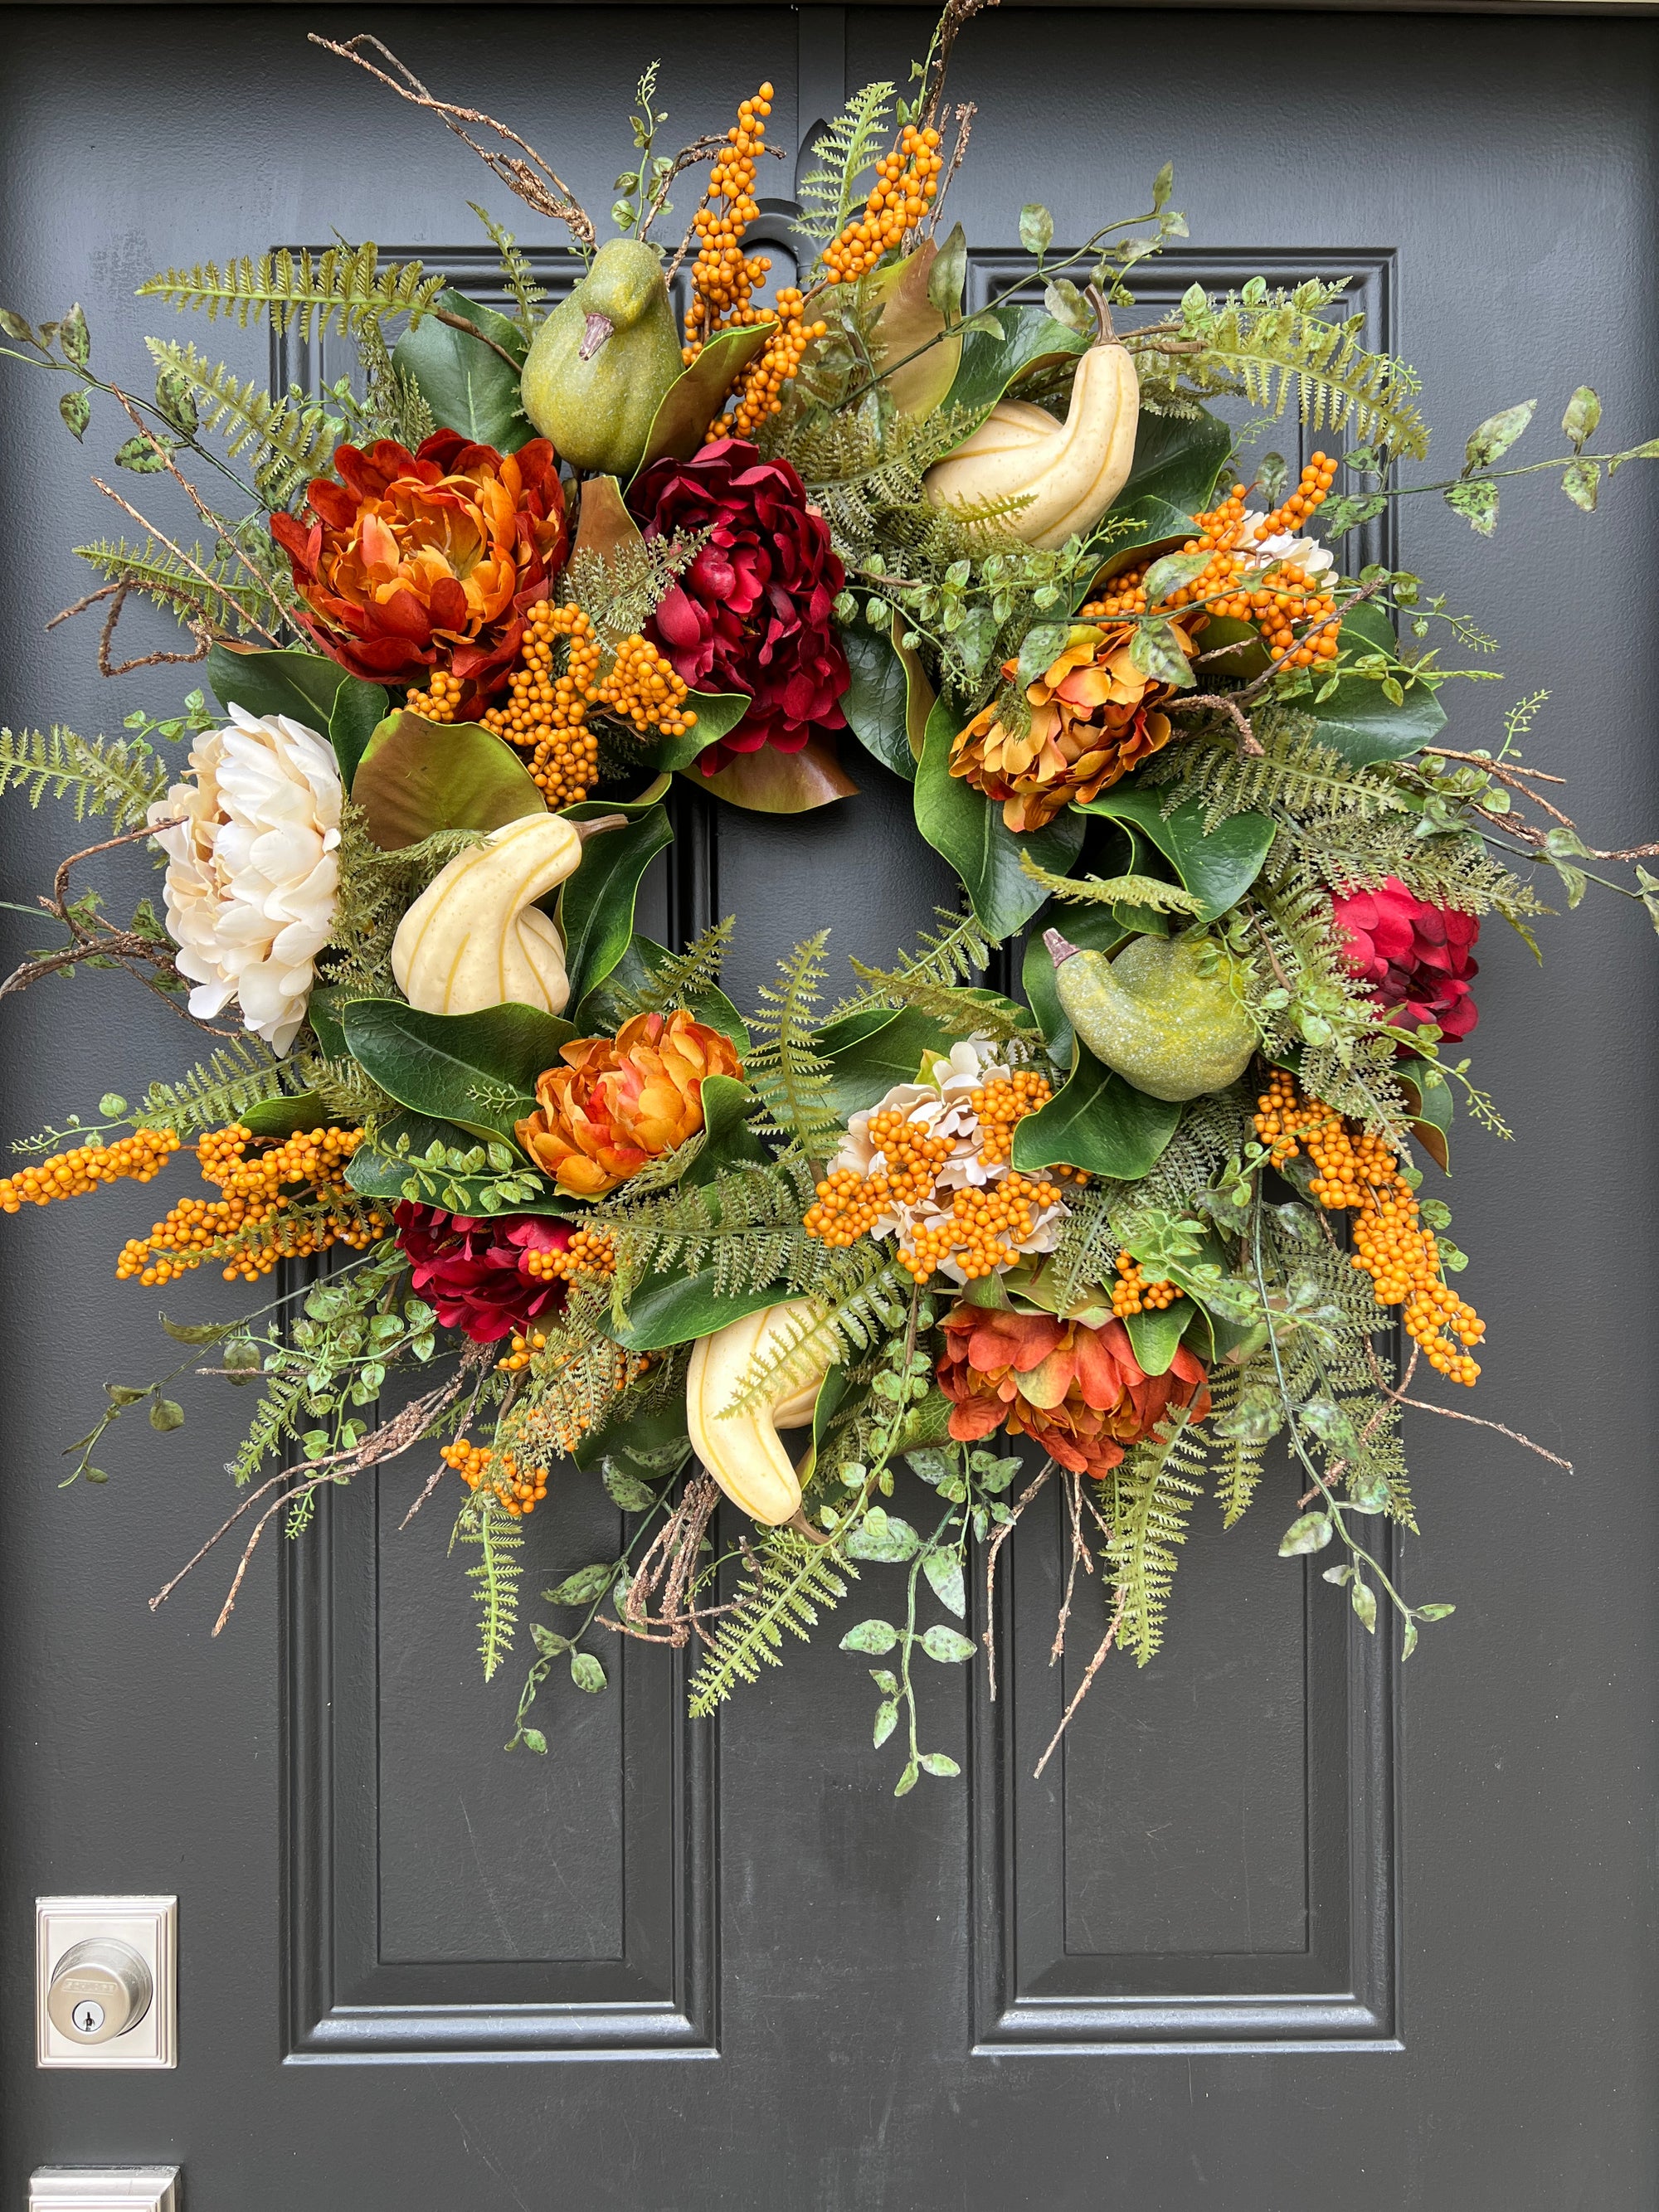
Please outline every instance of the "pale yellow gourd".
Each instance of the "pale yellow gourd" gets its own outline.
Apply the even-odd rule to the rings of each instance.
[[[802,1493],[796,1471],[778,1433],[779,1428],[799,1427],[811,1420],[831,1354],[827,1341],[806,1382],[787,1384],[777,1396],[728,1411],[757,1356],[780,1352],[798,1333],[793,1324],[819,1317],[822,1311],[811,1300],[799,1299],[765,1308],[698,1340],[693,1347],[686,1382],[688,1430],[696,1455],[725,1494],[762,1526],[776,1526],[789,1522],[800,1511]]]
[[[973,508],[986,502],[1024,496],[1029,503],[1000,520],[1000,526],[1034,548],[1057,549],[1071,534],[1086,532],[1107,512],[1127,483],[1133,465],[1139,416],[1138,379],[1132,356],[1113,338],[1103,337],[1079,357],[1066,419],[1063,423],[1032,404],[1005,398],[968,439],[926,473],[926,495],[934,507]]]
[[[557,1016],[564,1012],[570,994],[562,939],[556,924],[535,904],[574,872],[581,860],[582,841],[576,828],[561,817],[541,813],[508,822],[448,863],[404,915],[394,938],[392,963],[394,978],[412,1006],[425,1012],[459,1015],[510,1002],[527,1004]]]

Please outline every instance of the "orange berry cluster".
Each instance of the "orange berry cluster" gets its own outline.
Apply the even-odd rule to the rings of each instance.
[[[1184,1293],[1167,1278],[1147,1281],[1139,1263],[1127,1249],[1119,1252],[1115,1265],[1120,1279],[1112,1288],[1112,1309],[1117,1318],[1166,1309]]]
[[[1276,656],[1286,655],[1288,665],[1304,667],[1337,658],[1340,646],[1334,626],[1298,647],[1296,631],[1325,620],[1335,611],[1336,600],[1299,562],[1285,559],[1268,570],[1246,567],[1259,544],[1283,532],[1299,532],[1330,493],[1338,463],[1318,452],[1303,470],[1297,490],[1277,508],[1255,523],[1245,522],[1246,485],[1236,483],[1217,507],[1195,517],[1201,532],[1181,549],[1187,553],[1209,552],[1210,562],[1193,580],[1159,602],[1159,612],[1200,606],[1206,614],[1251,623]],[[1080,611],[1088,620],[1119,620],[1147,612],[1145,580],[1150,562],[1140,562],[1114,576],[1103,593]]]
[[[1053,1091],[1047,1079],[1034,1070],[1016,1070],[1006,1079],[998,1079],[973,1091],[970,1101],[979,1122],[981,1143],[980,1158],[985,1164],[998,1164],[1010,1158],[1013,1130],[1019,1121],[1049,1103]]]
[[[617,718],[631,722],[636,733],[642,736],[653,729],[672,737],[684,736],[698,720],[695,712],[684,709],[689,689],[665,658],[645,638],[636,634],[620,645],[611,669],[591,696]]]
[[[940,133],[932,126],[921,131],[908,124],[895,149],[877,162],[877,182],[869,193],[863,214],[848,223],[837,238],[825,248],[823,258],[830,282],[854,282],[874,267],[885,252],[900,246],[907,233],[921,221],[937,195],[945,159],[939,151]]]
[[[588,706],[599,697],[598,679],[603,651],[588,617],[574,603],[558,606],[544,599],[531,608],[518,660],[509,678],[507,704],[485,711],[483,725],[515,745],[530,750],[529,771],[552,808],[575,803],[585,798],[597,777],[598,739],[585,726]],[[563,653],[563,670],[555,665]]]
[[[774,306],[778,325],[757,357],[742,374],[735,388],[735,407],[731,416],[717,415],[705,434],[705,443],[729,434],[750,438],[769,416],[781,411],[783,384],[795,377],[808,345],[828,334],[828,324],[823,319],[809,324],[805,319],[804,295],[796,288],[780,288]]]
[[[608,1232],[577,1230],[565,1250],[526,1249],[522,1257],[523,1271],[539,1282],[559,1280],[573,1282],[581,1275],[599,1276],[615,1273],[615,1246]],[[534,1349],[542,1349],[545,1340],[538,1335],[534,1339]],[[514,1339],[515,1350],[521,1340]]]
[[[769,258],[748,258],[741,244],[748,225],[760,213],[754,192],[766,116],[770,113],[774,87],[763,82],[755,97],[739,103],[737,123],[726,132],[727,147],[714,160],[705,198],[692,221],[698,247],[691,272],[691,301],[685,315],[684,360],[689,366],[714,330],[756,323],[763,315],[751,304],[754,289],[763,281],[771,266]]]
[[[452,724],[455,721],[464,688],[459,679],[452,673],[442,670],[434,670],[424,690],[412,689],[407,693],[405,702],[408,708],[428,720],[443,724]]]
[[[224,1260],[223,1279],[256,1282],[285,1259],[311,1255],[341,1242],[360,1250],[385,1233],[386,1224],[376,1212],[362,1209],[344,1179],[344,1170],[363,1138],[362,1129],[317,1128],[272,1143],[250,1158],[246,1147],[257,1141],[246,1127],[238,1124],[203,1134],[195,1148],[203,1178],[225,1193],[221,1200],[183,1199],[143,1238],[129,1240],[117,1259],[117,1279],[137,1279],[147,1285],[163,1284],[212,1260]],[[337,1200],[339,1207],[319,1216],[296,1217],[292,1210],[300,1200]]]
[[[140,1129],[108,1145],[83,1145],[0,1180],[0,1211],[15,1214],[24,1202],[43,1206],[56,1199],[77,1195],[125,1177],[143,1182],[153,1179],[180,1143],[171,1130]]]
[[[968,1280],[982,1278],[1018,1260],[1020,1246],[1035,1233],[1038,1215],[1060,1200],[1060,1187],[1048,1181],[1034,1182],[1016,1171],[992,1183],[955,1191],[950,1215],[933,1224],[917,1228],[911,1249],[899,1249],[898,1261],[919,1285],[926,1283],[945,1260],[952,1258]]]
[[[470,1490],[475,1492],[482,1486],[491,1490],[509,1515],[519,1518],[533,1511],[536,1504],[546,1496],[549,1473],[544,1467],[522,1464],[511,1450],[499,1454],[494,1449],[459,1439],[441,1448],[440,1457],[459,1474]]]
[[[1386,1139],[1374,1133],[1354,1129],[1323,1103],[1302,1097],[1293,1076],[1276,1070],[1259,1101],[1255,1126],[1275,1167],[1297,1156],[1304,1145],[1319,1173],[1310,1181],[1310,1192],[1326,1209],[1355,1212],[1353,1267],[1370,1276],[1378,1304],[1401,1306],[1405,1329],[1437,1372],[1471,1387],[1481,1371],[1468,1350],[1485,1335],[1485,1322],[1444,1283],[1437,1237],[1420,1221],[1419,1204],[1400,1171],[1398,1155]]]

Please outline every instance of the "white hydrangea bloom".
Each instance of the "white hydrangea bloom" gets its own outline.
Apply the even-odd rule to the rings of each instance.
[[[167,857],[164,896],[169,931],[179,948],[178,968],[195,986],[188,1000],[191,1013],[206,1019],[239,1001],[246,1025],[285,1054],[304,1019],[317,956],[329,939],[337,904],[343,787],[333,750],[315,731],[283,715],[256,718],[233,703],[230,726],[199,735],[190,752],[188,775],[149,809],[157,840]]]

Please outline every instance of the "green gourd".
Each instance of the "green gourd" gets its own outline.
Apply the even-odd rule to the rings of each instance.
[[[558,454],[580,471],[615,476],[624,483],[640,465],[659,404],[685,366],[660,259],[653,248],[634,239],[614,239],[599,248],[586,276],[538,327],[522,371],[521,396],[525,413],[537,430],[550,439]]]
[[[1080,1041],[1098,1060],[1120,1073],[1139,1091],[1166,1102],[1182,1101],[1222,1089],[1242,1075],[1256,1048],[1256,1033],[1235,991],[1229,955],[1199,930],[1167,939],[1146,934],[1133,939],[1115,958],[1073,946],[1053,928],[1044,939],[1054,960],[1059,1002]]]

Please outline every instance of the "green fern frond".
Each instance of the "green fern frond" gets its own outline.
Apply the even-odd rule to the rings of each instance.
[[[738,1413],[763,1401],[771,1402],[805,1385],[828,1364],[872,1350],[902,1318],[902,1298],[908,1282],[874,1243],[864,1240],[836,1257],[837,1264],[811,1286],[814,1311],[786,1319],[774,1333],[771,1346],[753,1358],[721,1413]]]
[[[690,945],[657,969],[647,981],[633,989],[618,988],[609,994],[607,1017],[617,1026],[638,1013],[693,1007],[699,998],[717,985],[726,950],[735,927],[735,917],[730,915],[701,933]]]
[[[128,585],[183,622],[192,619],[246,632],[262,613],[280,612],[273,599],[261,589],[227,549],[191,547],[189,564],[151,538],[142,547],[129,544],[124,537],[117,540],[101,539],[73,548],[76,556],[95,568],[106,583]]]
[[[879,81],[863,87],[811,147],[813,157],[820,166],[803,177],[798,188],[801,211],[794,228],[822,246],[836,239],[866,193],[861,182],[874,163],[884,138],[896,87]]]
[[[304,342],[335,328],[346,336],[401,313],[408,315],[412,326],[432,307],[445,286],[442,276],[426,276],[418,260],[380,270],[378,246],[368,242],[356,246],[331,246],[315,257],[305,248],[297,256],[286,248],[262,256],[257,263],[247,256],[221,267],[215,261],[159,274],[137,287],[139,296],[159,296],[180,310],[205,308],[210,321],[232,317],[242,329],[264,317],[279,334],[295,331]]]
[[[588,615],[602,645],[612,653],[623,641],[641,631],[678,576],[690,566],[708,534],[675,532],[668,537],[628,542],[603,555],[591,550],[580,551],[568,565],[562,586],[566,597]]]
[[[304,1367],[270,1376],[265,1393],[228,1469],[238,1486],[246,1486],[268,1460],[300,1437],[302,1425],[310,1425],[308,1376]]]
[[[369,324],[357,332],[357,345],[365,375],[365,393],[360,410],[365,428],[356,434],[393,439],[413,453],[438,426],[434,412],[415,378],[397,364],[381,327]]]
[[[769,1535],[732,1609],[720,1619],[714,1632],[713,1645],[691,1681],[690,1710],[693,1717],[708,1717],[740,1683],[756,1683],[763,1665],[781,1665],[785,1632],[807,1642],[822,1611],[830,1610],[846,1595],[848,1581],[857,1579],[857,1570],[835,1543],[819,1545],[781,1528]]]
[[[34,808],[45,795],[72,803],[76,821],[106,814],[116,835],[143,825],[153,804],[165,796],[172,774],[168,767],[143,739],[83,738],[58,725],[49,732],[0,731],[0,791],[21,788]]]
[[[1136,351],[1145,385],[1156,392],[1180,386],[1200,392],[1235,390],[1274,416],[1281,415],[1294,393],[1304,421],[1316,431],[1340,432],[1352,421],[1364,440],[1419,459],[1427,455],[1428,431],[1415,402],[1421,381],[1407,363],[1366,349],[1358,341],[1364,317],[1328,321],[1321,313],[1346,288],[1315,280],[1290,291],[1247,288],[1215,305],[1194,285],[1182,301],[1182,353],[1160,356],[1155,335]]]
[[[1165,1434],[1136,1446],[1114,1474],[1113,1534],[1105,1555],[1114,1589],[1114,1607],[1121,1613],[1118,1643],[1145,1667],[1161,1644],[1169,1594],[1194,1499],[1202,1494],[1202,1486],[1186,1468],[1202,1466],[1201,1449],[1187,1432],[1184,1410]]]
[[[661,1194],[625,1193],[590,1216],[593,1226],[611,1235],[616,1256],[612,1310],[620,1316],[640,1284],[670,1269],[711,1273],[719,1296],[740,1296],[776,1286],[781,1297],[809,1290],[833,1267],[830,1249],[805,1235],[802,1217],[811,1201],[811,1178],[804,1161],[797,1159],[744,1164],[721,1171],[705,1183],[679,1186]]]
[[[486,228],[501,259],[502,280],[516,305],[516,320],[526,340],[533,338],[538,325],[537,309],[548,295],[536,280],[528,258],[518,246],[515,238],[478,203],[467,203]]]
[[[827,928],[799,943],[778,965],[781,985],[760,987],[760,1006],[750,1022],[753,1042],[745,1060],[745,1077],[762,1099],[770,1131],[794,1145],[809,1158],[823,1158],[836,1147],[842,1127],[831,1103],[830,1066],[815,1048],[816,1008],[825,969],[824,951],[830,933]]]
[[[182,1140],[204,1130],[235,1122],[253,1106],[283,1097],[298,1095],[307,1086],[295,1066],[277,1059],[262,1042],[251,1037],[233,1039],[174,1082],[152,1082],[134,1124],[138,1127],[172,1129]]]
[[[888,1004],[900,1006],[915,1002],[908,994],[917,986],[930,985],[946,989],[963,985],[975,985],[989,959],[993,942],[971,914],[959,915],[945,908],[935,908],[936,929],[923,933],[915,951],[904,957],[892,972],[863,969],[853,961],[856,971],[872,979],[866,991],[842,1001],[831,1011],[830,1020]]]
[[[522,1549],[524,1540],[519,1522],[501,1508],[490,1492],[465,1506],[456,1532],[456,1541],[477,1548],[479,1557],[465,1571],[479,1608],[480,1652],[485,1681],[489,1681],[510,1651],[517,1621],[520,1581],[523,1571],[514,1555]]]
[[[252,379],[243,381],[223,364],[216,364],[189,343],[149,337],[145,343],[159,369],[180,380],[194,395],[202,428],[223,435],[230,459],[253,448],[268,494],[284,505],[294,487],[326,471],[344,425],[324,408],[295,394],[276,398]]]

